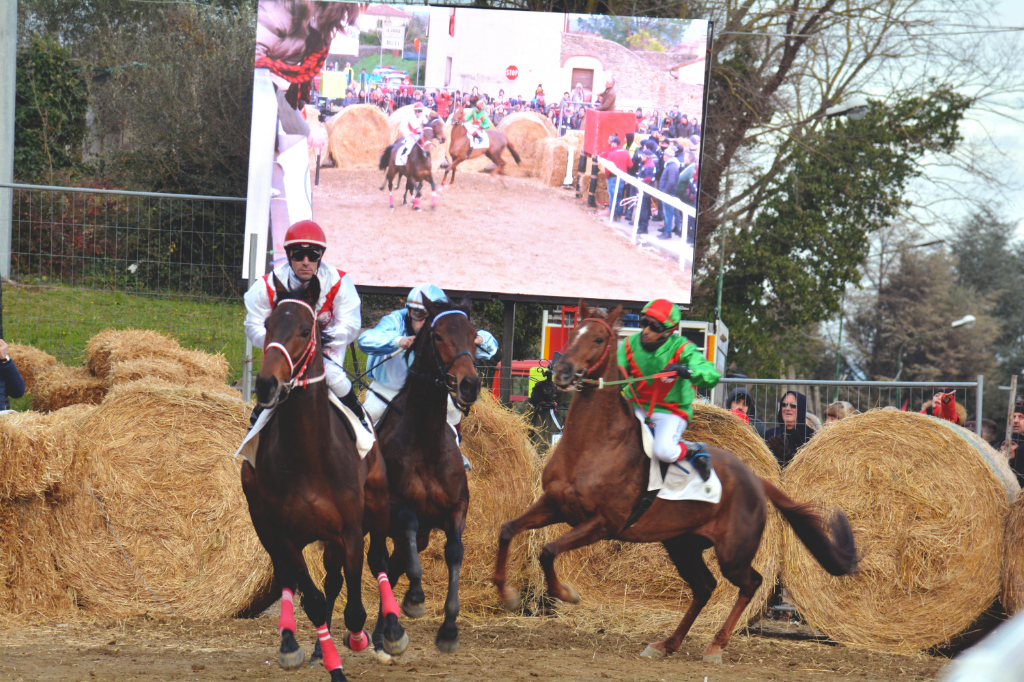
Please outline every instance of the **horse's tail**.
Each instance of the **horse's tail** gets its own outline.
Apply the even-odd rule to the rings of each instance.
[[[389,165],[391,153],[393,145],[388,145],[384,150],[381,156],[379,163],[379,169],[383,171],[387,170]]]
[[[827,522],[810,504],[801,504],[791,498],[773,484],[762,479],[762,483],[767,496],[783,515],[801,541],[825,570],[835,576],[849,575],[857,572],[859,560],[850,523],[843,511],[836,510]],[[832,539],[828,539],[830,530]]]
[[[521,163],[521,159],[516,151],[513,147],[510,140],[509,141],[506,136],[506,146],[508,150],[511,154],[517,165]]]

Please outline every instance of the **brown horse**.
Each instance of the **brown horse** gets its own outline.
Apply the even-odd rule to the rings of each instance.
[[[320,653],[333,682],[345,681],[340,658],[329,633],[334,603],[347,579],[348,591],[345,611],[346,645],[359,652],[370,644],[362,629],[367,616],[361,598],[364,534],[370,532],[368,563],[379,582],[384,626],[379,625],[387,651],[396,655],[403,652],[409,640],[398,620],[398,607],[388,582],[386,537],[389,524],[388,485],[384,462],[376,446],[360,461],[349,425],[328,402],[319,329],[313,311],[320,294],[319,279],[313,278],[304,293],[293,294],[274,278],[278,301],[267,320],[263,364],[255,383],[258,404],[275,410],[260,433],[255,468],[247,461],[242,464],[241,479],[255,531],[272,561],[276,584],[282,588],[279,665],[287,670],[299,667],[305,656],[294,636],[293,595],[297,587],[302,592],[305,612],[319,632],[314,658]],[[324,542],[325,598],[310,577],[302,552],[304,546],[319,540]]]
[[[418,211],[423,180],[429,181],[432,189],[431,208],[437,205],[437,188],[432,176],[432,159],[427,147],[434,138],[443,144],[446,140],[442,120],[433,114],[434,118],[425,126],[420,139],[410,151],[405,164],[397,165],[395,160],[402,141],[397,141],[384,149],[379,162],[379,169],[386,172],[385,180],[380,187],[381,192],[387,184],[389,191],[389,208],[394,209],[393,196],[393,187],[398,185],[402,176],[407,176],[406,188],[403,194],[403,206],[407,203],[406,198],[409,193],[415,192],[413,208]]]
[[[448,153],[451,159],[450,164],[442,164],[446,168],[441,184],[443,188],[450,171],[452,180],[448,184],[454,184],[455,171],[459,164],[469,159],[485,155],[495,164],[495,169],[491,170],[491,175],[504,174],[505,163],[502,157],[503,151],[507,148],[517,165],[521,163],[521,159],[511,143],[504,134],[493,128],[486,131],[489,143],[488,148],[471,148],[470,135],[464,121],[464,111],[462,107],[457,107],[452,118],[451,142],[449,144]]]
[[[446,535],[445,558],[449,574],[444,620],[435,639],[435,646],[442,652],[455,652],[459,641],[456,620],[459,613],[459,575],[464,552],[462,540],[469,501],[468,483],[456,437],[446,418],[449,394],[465,413],[478,397],[481,382],[475,367],[476,331],[469,321],[470,303],[467,296],[458,306],[445,301],[434,302],[423,298],[428,315],[412,346],[415,356],[405,385],[391,402],[378,424],[380,444],[386,461],[392,502],[390,535],[394,540],[394,551],[387,573],[393,581],[406,573],[410,584],[401,606],[407,616],[417,618],[425,614],[421,564],[417,555],[428,546],[431,529],[442,529]],[[374,632],[375,649],[379,647],[378,633]]]
[[[858,561],[849,520],[838,510],[827,523],[808,505],[799,504],[770,483],[756,476],[730,452],[714,447],[707,448],[723,489],[720,503],[655,499],[648,511],[628,525],[647,488],[650,464],[642,448],[639,422],[616,386],[590,386],[574,394],[561,438],[543,472],[543,495],[522,515],[502,526],[493,581],[505,606],[516,609],[520,597],[506,583],[506,565],[510,541],[522,531],[564,522],[574,528],[543,548],[539,558],[546,577],[549,597],[576,603],[580,598],[575,589],[558,581],[553,564],[558,554],[608,538],[634,542],[661,542],[694,597],[677,630],[666,640],[651,643],[641,655],[659,657],[675,652],[717,585],[702,557],[702,551],[714,545],[722,574],[740,589],[736,604],[704,654],[704,661],[718,663],[743,610],[761,584],[763,578],[750,566],[760,542],[767,515],[766,496],[780,511],[815,558],[832,576],[855,573]],[[580,323],[555,367],[553,380],[561,389],[577,388],[583,379],[617,380],[621,377],[616,358],[617,335],[613,329],[621,314],[621,305],[607,316],[579,301]]]

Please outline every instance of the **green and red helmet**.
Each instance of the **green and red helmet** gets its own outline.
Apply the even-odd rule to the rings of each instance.
[[[671,302],[665,299],[656,299],[651,301],[643,308],[642,313],[668,327],[672,327],[678,324],[681,319],[681,313],[678,307]]]

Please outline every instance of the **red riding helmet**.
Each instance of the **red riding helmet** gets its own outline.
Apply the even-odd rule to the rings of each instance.
[[[292,225],[287,231],[285,237],[283,246],[287,249],[292,246],[301,246],[308,247],[317,246],[325,250],[327,247],[326,237],[321,227],[316,223],[310,220],[303,220]]]

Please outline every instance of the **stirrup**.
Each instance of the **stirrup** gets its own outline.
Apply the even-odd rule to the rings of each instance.
[[[710,478],[711,472],[711,466],[709,453],[707,451],[707,444],[700,442],[694,443],[686,441],[686,456],[690,461],[695,471],[701,476],[702,480],[706,482]]]

